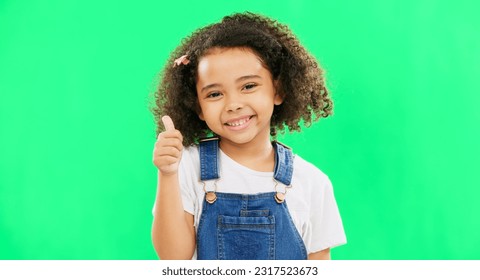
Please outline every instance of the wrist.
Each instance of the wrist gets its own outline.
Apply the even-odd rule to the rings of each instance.
[[[176,178],[178,175],[178,171],[166,171],[158,170],[158,175],[159,179],[161,178],[165,179]]]

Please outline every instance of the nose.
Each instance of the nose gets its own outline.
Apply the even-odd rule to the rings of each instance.
[[[227,96],[227,100],[226,104],[225,109],[227,112],[234,112],[240,110],[244,107],[244,105],[241,99],[241,97],[236,94],[232,94]]]

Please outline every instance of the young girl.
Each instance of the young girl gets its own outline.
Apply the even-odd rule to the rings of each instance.
[[[316,60],[300,44],[288,27],[274,20],[252,13],[240,13],[225,17],[220,22],[197,30],[173,52],[165,68],[156,96],[156,106],[153,110],[159,133],[153,154],[153,161],[158,170],[158,185],[152,233],[154,247],[161,259],[330,259],[330,248],[346,243],[346,239],[330,181],[320,170],[293,153],[288,147],[270,139],[279,130],[299,131],[301,119],[307,127],[314,121],[331,114],[332,103],[325,85],[323,73]]]

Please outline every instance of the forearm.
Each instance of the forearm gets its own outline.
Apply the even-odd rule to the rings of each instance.
[[[162,176],[159,171],[158,180],[158,187],[156,201],[156,206],[154,210],[154,218],[152,232],[152,238],[155,249],[158,255],[162,259],[191,259],[195,248],[195,232],[193,224],[193,216],[185,212],[183,207],[177,173]]]
[[[309,260],[329,260],[331,259],[330,248],[326,248],[328,249],[324,249],[324,250],[309,254],[308,257]]]

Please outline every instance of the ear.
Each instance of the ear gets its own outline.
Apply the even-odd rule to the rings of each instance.
[[[200,120],[205,121],[204,115],[200,107],[200,106],[197,105],[197,109],[196,111],[198,116]]]
[[[195,106],[195,110],[200,120],[205,121],[203,113],[198,101],[198,100],[194,103],[196,103]]]
[[[283,102],[283,97],[279,95],[281,94],[277,93],[276,93],[274,97],[274,105],[281,105]]]
[[[279,84],[279,80],[275,80],[274,83],[275,92],[274,101],[274,105],[281,105],[283,103],[284,99],[281,93],[281,90]]]

